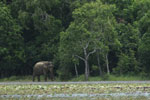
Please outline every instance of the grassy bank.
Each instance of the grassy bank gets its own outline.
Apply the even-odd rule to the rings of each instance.
[[[150,84],[145,84],[147,83],[141,84],[131,84],[115,83],[117,84],[114,83],[110,84],[63,84],[39,85],[27,84],[29,85],[0,85],[0,96],[0,100],[42,100],[49,100],[47,99],[54,100],[98,100],[150,100],[147,98],[150,98],[150,95],[145,96],[141,96],[137,95],[138,96],[115,96],[109,95],[109,94],[118,93],[118,94],[123,93],[133,94],[140,93],[149,93],[150,89]],[[89,81],[128,81],[145,80],[149,80],[149,78],[137,76],[121,76],[107,75],[103,77],[89,77]],[[22,82],[25,81],[32,81],[32,76],[12,76],[12,77],[0,79],[1,82],[20,81]],[[73,97],[47,97],[47,95],[51,95],[54,96],[58,94],[66,94],[71,96],[73,94],[108,94],[108,95],[109,96],[104,96],[80,97],[81,96]],[[84,81],[84,75],[82,75],[77,78],[73,78],[70,80],[68,81]],[[46,97],[41,97],[35,96],[33,95],[43,95]],[[58,79],[57,77],[55,81],[60,81],[59,77]],[[21,97],[15,97],[12,95],[18,95]],[[41,78],[43,82],[44,81],[44,77],[42,76]],[[9,96],[10,94],[10,97],[5,97],[8,95]],[[1,98],[2,95],[7,95],[3,97],[2,96]],[[31,95],[30,97],[27,95]]]
[[[97,76],[93,77],[89,77],[89,80],[87,81],[139,81],[150,80],[150,78],[149,77],[135,76],[128,76],[130,75],[124,76],[120,76],[110,75],[106,75],[102,77]],[[17,81],[32,81],[32,76],[10,76],[12,77],[2,78],[1,77],[0,82],[4,82]],[[84,75],[79,75],[81,76],[73,78],[69,80],[66,81],[85,81]],[[56,77],[55,80],[56,81],[63,81],[61,80],[60,79]],[[41,81],[44,81],[44,76],[41,76]],[[48,81],[50,81],[49,79]]]
[[[150,80],[150,78],[146,77],[138,76],[132,76],[126,75],[128,76],[121,76],[109,75],[105,75],[102,77],[98,77],[100,76],[94,77],[89,77],[89,80],[87,81],[139,81]],[[85,80],[84,75],[82,75],[77,78],[73,78],[69,81],[84,81]]]
[[[149,100],[146,98],[150,98],[150,95],[142,96],[137,95],[135,96],[122,96],[118,94],[125,93],[131,94],[136,93],[148,93],[150,90],[150,84],[116,84],[112,83],[114,84],[60,84],[42,85],[34,85],[30,84],[26,85],[0,85],[0,100],[39,100],[49,100],[47,99],[54,100],[93,100]],[[106,96],[88,96],[82,97],[78,96],[72,97],[68,97],[58,96],[59,94],[63,94],[71,96],[71,95],[76,94],[92,94],[90,95],[97,94],[109,94]],[[13,95],[18,95],[22,97],[14,97]],[[108,95],[113,93],[116,94],[116,93],[119,95]],[[47,95],[52,95],[52,97],[47,97]],[[8,95],[12,95],[13,96],[8,97],[6,96]],[[44,97],[40,97],[39,95],[44,95]],[[5,97],[1,97],[2,95],[6,95]],[[34,95],[38,95],[39,96],[34,96]],[[29,96],[30,95],[32,96]]]
[[[18,85],[12,84],[14,85],[0,85],[0,95],[19,95],[46,95],[53,94],[51,95],[58,94],[70,94],[68,95],[77,94],[96,94],[119,93],[136,93],[137,91],[141,93],[149,92],[150,90],[150,84],[135,84],[137,83],[133,84],[129,83],[130,84],[124,83],[112,83],[110,84],[57,84],[43,85],[45,84],[37,85],[30,84],[22,85],[22,84],[20,85],[16,84]]]

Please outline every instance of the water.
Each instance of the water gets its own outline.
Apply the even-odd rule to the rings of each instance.
[[[135,93],[109,93],[95,94],[53,94],[45,95],[47,94],[39,95],[0,95],[0,98],[20,98],[24,97],[29,98],[33,97],[40,98],[44,97],[51,98],[55,97],[62,98],[73,97],[71,98],[80,97],[109,97],[107,96],[115,97],[119,97],[128,96],[135,97],[142,96],[150,98],[150,93],[146,92],[147,93],[137,92]]]

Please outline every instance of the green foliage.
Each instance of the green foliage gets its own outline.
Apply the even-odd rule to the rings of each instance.
[[[129,24],[125,25],[126,24],[118,24],[117,30],[119,35],[119,39],[121,44],[120,53],[118,56],[119,56],[118,60],[117,67],[113,69],[113,72],[120,75],[131,74],[133,75],[134,74],[138,72],[140,68],[139,69],[139,64],[137,60],[137,55],[136,57],[139,41],[139,37],[140,33],[138,29],[137,27],[136,29],[136,27]]]
[[[99,75],[99,67],[96,65],[92,65],[91,70],[91,72],[92,76],[96,76]]]
[[[148,11],[149,13],[149,11],[150,5],[149,7],[150,1],[148,0],[142,0],[138,1],[140,0],[135,0],[133,4],[134,13],[136,20],[138,20],[142,18]]]
[[[141,66],[143,70],[143,71],[148,73],[150,69],[149,67],[150,63],[149,61],[150,59],[149,53],[150,51],[150,33],[145,33],[142,38],[139,46],[139,50],[138,48],[139,51],[138,51],[140,59]]]
[[[133,50],[137,50],[138,45],[139,41],[140,32],[139,32],[138,28],[135,27],[130,25],[129,23],[128,25],[122,24],[118,24],[117,30],[119,34],[119,38],[120,42],[122,45],[122,51],[124,52],[128,52],[131,48]]]
[[[139,72],[139,68],[138,63],[135,57],[134,52],[135,51],[131,50],[127,53],[129,54],[123,54],[123,53],[119,56],[119,60],[116,68],[112,69],[115,71],[113,72],[119,75],[127,75],[125,74],[130,75],[128,74],[134,75],[134,74]]]
[[[132,23],[133,19],[133,14],[132,13],[133,9],[132,11],[132,6],[134,2],[134,0],[102,0],[103,3],[114,4],[115,4],[116,8],[114,14],[116,18],[119,23],[128,23],[128,22]]]
[[[108,53],[109,51],[109,46],[114,46],[116,38],[116,33],[114,29],[115,23],[116,23],[112,13],[112,9],[114,9],[114,6],[103,5],[100,1],[96,1],[98,2],[93,2],[84,4],[84,5],[79,8],[75,9],[74,13],[73,11],[73,16],[74,20],[66,31],[61,33],[60,42],[60,52],[64,52],[59,56],[64,57],[63,55],[70,55],[66,58],[66,57],[62,59],[61,60],[63,63],[65,58],[66,59],[71,58],[71,56],[76,56],[76,55],[80,56],[79,58],[87,59],[85,54],[89,55],[87,54],[93,51],[91,50],[98,49],[103,49],[101,50],[105,52],[103,53]],[[75,47],[71,48],[72,44]],[[67,61],[69,60],[65,60]],[[105,48],[102,48],[103,47]],[[65,54],[66,53],[68,54]],[[71,62],[71,59],[70,60]]]
[[[132,6],[132,13],[133,11],[134,20],[137,21],[138,25],[139,23],[138,27],[140,31],[141,36],[147,32],[148,31],[149,31],[148,25],[149,26],[150,25],[149,16],[150,11],[149,13],[150,6],[148,5],[150,5],[150,1],[148,0],[142,0],[138,1],[140,0],[135,0],[135,1]]]
[[[87,63],[87,67],[89,67],[89,75],[94,76],[99,75],[99,66],[105,74],[109,69],[111,73],[115,73],[120,75],[133,74],[131,75],[138,73],[142,76],[146,76],[150,71],[149,64],[149,49],[150,17],[150,0],[2,0],[0,3],[0,71],[0,77],[5,77],[15,75],[27,75],[32,74],[32,67],[36,61],[45,60],[50,60],[54,62],[55,66],[55,74],[60,78],[64,80],[69,79],[75,76],[75,65],[76,63],[79,75],[85,73],[85,63]],[[107,78],[107,76],[103,78]]]
[[[8,76],[12,74],[16,74],[15,69],[21,65],[24,61],[24,55],[25,57],[24,53],[23,44],[23,39],[21,35],[21,28],[15,21],[12,17],[10,13],[10,9],[5,5],[0,2],[0,14],[1,12],[0,17],[0,57],[1,55],[0,61],[1,65],[0,63],[0,69],[1,73],[0,76],[4,76],[6,75]],[[9,68],[9,72],[7,71]],[[17,64],[18,63],[20,64]]]
[[[32,68],[34,64],[36,61],[45,60],[49,60],[54,61],[52,60],[57,59],[56,57],[58,50],[59,36],[59,32],[62,31],[63,28],[61,24],[61,21],[54,16],[52,12],[53,7],[58,6],[58,4],[61,2],[58,0],[21,0],[23,1],[18,0],[14,0],[10,6],[13,17],[17,19],[17,21],[22,27],[22,29],[24,41],[25,46],[24,48],[26,57],[25,60],[25,65],[27,70],[26,71],[27,74],[31,74],[32,72]]]
[[[141,35],[143,35],[145,33],[150,32],[150,27],[149,29],[150,23],[150,11],[149,11],[146,13],[145,14],[139,21],[139,30],[141,31]]]

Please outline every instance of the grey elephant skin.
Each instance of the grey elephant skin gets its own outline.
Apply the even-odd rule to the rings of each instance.
[[[54,77],[53,72],[53,68],[54,66],[52,62],[50,61],[39,61],[41,62],[37,62],[34,66],[33,71],[33,80],[32,78],[33,82],[35,81],[35,77],[37,77],[38,81],[40,81],[40,75],[44,75],[45,77],[45,81],[47,81],[47,77],[51,76],[50,77],[50,78],[53,82]]]

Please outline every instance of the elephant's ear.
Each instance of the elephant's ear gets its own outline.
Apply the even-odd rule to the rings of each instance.
[[[50,62],[50,66],[53,66],[53,62]]]
[[[43,68],[47,69],[47,65],[45,64],[44,63]]]
[[[48,63],[51,68],[53,65],[53,64],[50,60],[49,63]]]

